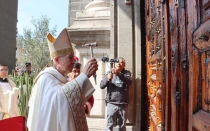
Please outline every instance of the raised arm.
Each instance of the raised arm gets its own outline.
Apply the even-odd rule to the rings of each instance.
[[[109,84],[109,81],[113,78],[113,74],[111,72],[110,70],[109,73],[108,71],[104,78],[100,83],[100,88],[102,89],[106,88]]]
[[[103,80],[101,80],[100,85],[101,90],[102,89],[106,88],[108,84],[107,76],[107,74]]]

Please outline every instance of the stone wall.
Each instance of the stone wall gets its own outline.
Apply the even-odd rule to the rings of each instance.
[[[132,0],[132,4],[126,4],[124,0],[110,0],[110,29],[109,44],[108,54],[109,58],[115,58],[120,56],[125,58],[126,62],[126,69],[132,72],[133,83],[130,89],[130,103],[128,108],[128,112],[127,131],[140,131],[142,122],[141,120],[142,104],[142,73],[145,69],[142,63],[142,58],[145,54],[142,50],[145,46],[141,39],[142,34],[141,27],[141,19],[140,6],[144,6],[141,2],[144,0]],[[73,10],[69,10],[71,19],[69,23],[70,29],[74,27],[75,28],[75,23],[78,23],[78,18],[74,24],[73,23],[76,17],[76,12],[81,12],[85,6],[81,9],[81,1],[86,1],[84,0],[77,1],[75,0],[74,7],[75,10],[78,9],[74,14],[73,6],[71,6]],[[74,41],[81,41],[85,38],[86,42],[90,38],[94,38],[97,40],[98,36],[92,37],[90,35],[86,36],[82,35],[84,38],[79,38],[79,34],[83,34],[81,30],[82,26],[78,26],[78,29],[74,29],[78,34],[74,33],[75,32],[70,32],[71,38]],[[101,50],[98,46],[97,50],[99,51],[93,50],[97,53],[102,52],[100,53],[106,52],[107,49],[103,47]],[[103,75],[106,71],[102,72],[102,71],[97,74],[98,76]],[[100,65],[99,68],[104,68],[99,61]],[[75,6],[76,2],[78,7]],[[80,55],[82,52],[80,49]],[[97,55],[99,59],[99,55]],[[92,34],[94,33],[89,33]]]
[[[141,44],[141,38],[140,17],[140,1],[138,0],[132,0],[132,4],[126,4],[124,0],[110,0],[111,4],[111,29],[110,44],[114,51],[114,57],[124,57],[126,61],[126,69],[131,71],[133,80],[132,86],[130,88],[130,101],[128,109],[128,119],[127,123],[128,123],[127,129],[130,130],[134,131],[138,131],[140,130],[141,122],[141,96],[142,94],[141,89],[142,91],[141,82],[141,74],[142,70],[141,65],[142,65],[141,56],[142,56],[141,49],[142,45]]]
[[[0,0],[0,38],[0,63],[2,63],[8,65],[10,70],[14,69],[16,61],[16,36],[17,26],[16,28],[17,22],[17,14],[18,0],[11,1],[5,0]]]
[[[85,6],[90,2],[94,0],[69,0],[69,5],[68,20],[68,26],[70,26],[72,24],[76,17],[76,13],[81,11],[85,9]]]

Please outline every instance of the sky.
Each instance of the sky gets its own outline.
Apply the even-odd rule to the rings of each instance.
[[[18,32],[21,36],[23,33],[23,28],[27,27],[33,30],[31,22],[32,17],[36,19],[38,19],[43,15],[47,15],[48,18],[50,18],[50,27],[48,28],[52,29],[55,26],[57,26],[57,31],[56,35],[58,35],[62,30],[64,28],[68,26],[68,0],[18,0],[18,22],[17,24]]]

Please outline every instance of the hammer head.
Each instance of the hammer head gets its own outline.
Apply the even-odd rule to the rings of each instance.
[[[92,43],[89,43],[82,45],[83,47],[96,46],[97,46],[96,42]]]

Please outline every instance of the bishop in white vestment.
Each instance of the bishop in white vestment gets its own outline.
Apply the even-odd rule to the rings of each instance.
[[[84,69],[84,73],[81,73],[74,81],[68,82],[65,75],[71,71],[73,67],[73,52],[71,44],[66,29],[64,29],[57,38],[56,41],[52,36],[48,34],[47,38],[50,51],[51,58],[56,65],[51,67],[46,68],[41,72],[38,75],[35,80],[35,84],[33,88],[32,93],[29,104],[29,114],[27,124],[29,131],[88,131],[88,129],[84,109],[84,104],[94,91],[94,89],[88,78],[96,72],[98,66],[95,59],[91,59],[87,65]]]
[[[66,78],[55,69],[53,67],[49,67],[42,72],[38,76],[36,84],[33,88],[31,101],[29,106],[30,110],[28,118],[28,123],[27,125],[30,131],[88,131],[86,120],[84,109],[84,104],[94,91],[94,88],[85,74],[82,74],[75,79],[74,81],[68,82]]]

